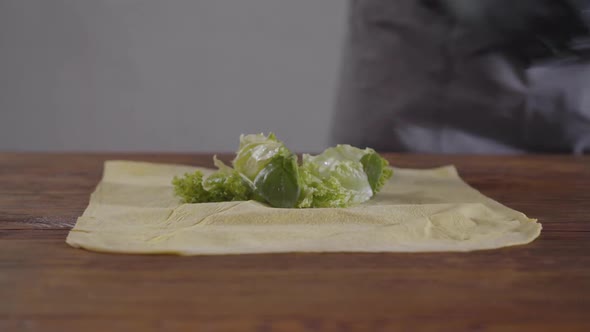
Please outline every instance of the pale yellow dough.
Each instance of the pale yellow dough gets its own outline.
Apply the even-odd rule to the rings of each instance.
[[[340,209],[285,209],[271,208],[255,201],[190,204],[182,204],[173,194],[172,177],[199,169],[208,174],[212,170],[185,166],[108,160],[105,164],[103,179],[91,196],[89,205],[67,237],[67,243],[73,246],[101,252],[154,254],[163,253],[186,255],[297,252],[399,252],[466,251],[497,248],[529,243],[539,236],[541,229],[540,223],[483,195],[462,181],[454,167],[450,166],[430,170],[394,169],[394,175],[379,194],[367,203],[355,207]]]

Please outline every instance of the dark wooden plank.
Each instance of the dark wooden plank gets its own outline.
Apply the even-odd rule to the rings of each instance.
[[[552,156],[435,156],[387,155],[393,165],[405,167],[431,167],[454,163],[469,183],[486,194],[543,221],[544,229],[540,238],[529,245],[469,253],[392,254],[290,254],[182,257],[162,255],[108,255],[70,248],[64,241],[68,231],[87,203],[89,194],[99,180],[103,161],[109,159],[127,159],[211,166],[211,155],[99,154],[0,154],[0,331],[130,331],[195,330],[214,331],[317,331],[392,331],[470,330],[477,331],[590,331],[590,243],[590,159]]]
[[[430,327],[473,329],[494,329],[557,328],[587,326],[588,292],[590,288],[590,255],[590,235],[586,232],[570,232],[562,239],[559,234],[544,235],[531,245],[475,253],[407,254],[297,254],[193,257],[108,255],[69,249],[61,240],[3,240],[0,245],[0,267],[3,272],[3,301],[0,305],[0,319],[34,323],[41,328],[73,322],[119,319],[138,325],[157,319],[153,326],[167,326],[165,322],[204,323],[214,324],[226,321],[234,329],[290,326],[339,330],[361,327],[386,330],[400,326],[416,331],[423,321]],[[96,331],[104,327],[104,323],[96,325]]]

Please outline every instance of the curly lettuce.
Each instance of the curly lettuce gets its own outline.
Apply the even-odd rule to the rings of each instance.
[[[393,174],[388,162],[372,149],[361,149],[347,145],[340,145],[330,148],[315,156],[305,154],[300,166],[297,157],[272,133],[267,136],[262,134],[252,135],[241,135],[239,148],[232,163],[233,168],[213,157],[218,170],[206,178],[200,171],[173,179],[173,183],[176,195],[187,203],[213,202],[243,200],[256,200],[277,208],[327,208],[346,207],[362,203],[368,200],[378,192]]]
[[[180,197],[184,203],[218,202],[227,201],[241,201],[253,199],[253,190],[251,185],[241,174],[214,157],[214,164],[218,167],[217,171],[205,178],[202,172],[198,171],[191,174],[186,174],[182,177],[174,177],[172,182],[176,196]]]

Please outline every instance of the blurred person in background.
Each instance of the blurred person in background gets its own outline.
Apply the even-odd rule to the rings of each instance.
[[[589,32],[590,0],[351,0],[348,37],[346,45],[333,132],[334,142],[373,147],[378,150],[432,153],[590,153],[590,43]]]

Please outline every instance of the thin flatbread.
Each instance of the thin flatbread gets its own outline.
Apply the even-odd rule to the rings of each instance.
[[[529,243],[539,236],[542,227],[538,222],[485,196],[469,186],[461,179],[453,166],[424,170],[394,168],[394,174],[379,194],[366,203],[349,208],[282,209],[269,207],[256,201],[239,201],[215,203],[183,204],[174,196],[171,181],[174,176],[198,170],[208,174],[214,170],[187,166],[123,161],[106,161],[104,175],[90,199],[90,203],[69,234],[66,241],[69,245],[94,251],[117,253],[194,255],[213,254],[241,254],[295,252],[409,252],[468,251],[498,248]]]

